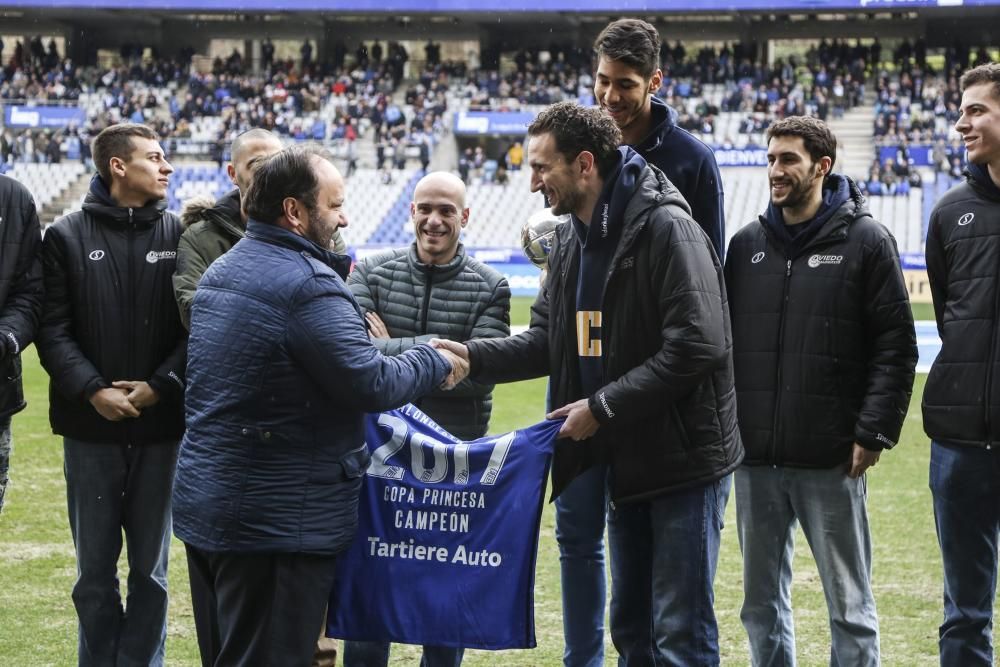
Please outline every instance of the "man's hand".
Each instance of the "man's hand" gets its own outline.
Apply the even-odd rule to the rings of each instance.
[[[116,381],[112,383],[112,387],[125,391],[127,399],[138,411],[154,405],[159,401],[159,394],[145,381]]]
[[[469,360],[468,348],[465,344],[450,340],[433,338],[428,343],[433,347],[440,350],[447,350],[462,358],[464,361],[468,362]]]
[[[869,468],[875,466],[881,455],[881,451],[874,451],[866,449],[856,442],[853,444],[851,460],[849,464],[848,476],[852,478],[858,478]]]
[[[567,437],[577,441],[583,440],[591,437],[596,433],[600,426],[589,407],[589,399],[581,399],[557,409],[547,415],[546,418],[552,420],[565,417],[566,420],[560,429],[557,437],[562,438]]]
[[[383,339],[389,339],[390,336],[386,326],[379,316],[373,312],[366,312],[365,317],[370,334],[372,338]]]
[[[451,367],[451,371],[441,387],[443,390],[451,390],[469,375],[469,362],[448,349],[438,348],[435,350],[448,362]]]
[[[140,417],[140,410],[127,398],[127,391],[117,388],[103,388],[94,393],[90,398],[90,402],[95,409],[104,419],[116,422],[126,418]]]

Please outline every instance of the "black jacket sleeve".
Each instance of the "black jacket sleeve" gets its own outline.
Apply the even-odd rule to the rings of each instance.
[[[883,231],[880,240],[870,249],[866,259],[866,337],[870,351],[867,387],[855,429],[856,441],[867,449],[878,450],[893,447],[898,440],[909,405],[918,353],[912,312],[895,242],[887,231]]]
[[[100,389],[110,386],[109,382],[102,376],[92,362],[85,357],[73,334],[73,313],[71,277],[67,264],[66,251],[66,242],[59,227],[48,228],[43,244],[43,260],[45,292],[44,309],[37,344],[41,363],[52,379],[53,383],[64,395],[73,400],[87,400]]]
[[[549,301],[547,288],[543,286],[531,308],[531,316],[528,330],[514,337],[480,339],[467,342],[470,360],[470,377],[480,383],[491,384],[529,379],[544,376],[549,373],[549,347],[548,340],[549,318]]]
[[[17,208],[19,219],[3,220],[5,225],[19,228],[16,235],[19,239],[17,256],[9,259],[16,262],[16,267],[6,301],[0,305],[0,336],[4,337],[0,357],[19,353],[33,341],[38,327],[43,305],[43,277],[41,255],[41,234],[36,209],[30,197],[23,197]]]

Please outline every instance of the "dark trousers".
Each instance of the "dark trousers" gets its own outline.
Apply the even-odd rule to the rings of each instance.
[[[992,636],[998,565],[998,545],[1000,533],[1000,450],[960,446],[933,441],[930,462],[930,487],[932,491],[937,534],[944,568],[944,621],[939,629],[939,653],[941,667],[987,667],[995,664]]]
[[[253,554],[208,552],[186,545],[195,621],[203,667],[247,667],[263,665],[310,666],[315,652],[317,637],[323,624],[330,591],[334,580],[335,557],[293,553],[271,553]]]

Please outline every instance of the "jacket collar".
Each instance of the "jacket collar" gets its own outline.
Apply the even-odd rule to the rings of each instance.
[[[274,225],[259,222],[251,219],[247,223],[246,238],[257,240],[273,245],[280,246],[318,260],[336,272],[342,279],[346,280],[351,264],[351,257],[347,255],[339,255],[331,251],[320,247],[310,240]]]
[[[109,189],[99,175],[95,174],[91,181],[89,190],[82,207],[84,211],[106,222],[118,225],[150,225],[159,221],[167,207],[167,200],[154,200],[139,208],[131,208],[118,205],[111,196]]]
[[[871,217],[865,197],[855,182],[849,177],[839,174],[832,174],[828,179],[843,179],[830,185],[836,185],[838,190],[847,189],[847,195],[826,217],[819,227],[795,252],[796,256],[807,249],[821,243],[838,240],[846,238],[849,225],[859,218]],[[784,247],[784,240],[778,237],[766,215],[760,215],[760,223],[769,239],[778,247]],[[783,225],[783,220],[777,223]]]
[[[669,134],[675,130],[678,112],[654,95],[651,100],[651,121],[649,134],[634,148],[644,155],[659,148]]]
[[[965,171],[965,174],[970,185],[972,187],[983,196],[993,201],[1000,201],[1000,189],[990,176],[987,167],[969,162]]]
[[[421,280],[433,276],[433,280],[438,281],[450,279],[460,272],[466,261],[466,253],[463,243],[458,244],[455,257],[447,263],[442,265],[426,264],[418,258],[416,241],[410,247],[408,253],[408,261],[416,277]]]

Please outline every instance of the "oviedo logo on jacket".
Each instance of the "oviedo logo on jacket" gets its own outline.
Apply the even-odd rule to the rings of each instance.
[[[151,264],[154,264],[161,260],[172,259],[176,259],[176,251],[149,251],[146,256],[146,261]]]
[[[822,265],[838,265],[842,263],[845,258],[841,255],[825,255],[815,254],[810,256],[807,263],[810,268],[816,268]]]

